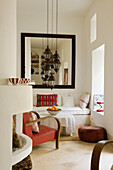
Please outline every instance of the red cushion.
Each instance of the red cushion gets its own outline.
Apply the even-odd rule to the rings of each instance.
[[[37,94],[37,107],[44,106],[50,106],[57,105],[57,94],[49,94],[45,95]]]
[[[56,139],[56,129],[51,128],[43,125],[39,125],[39,130],[40,128],[39,133],[33,133],[33,146],[35,146],[42,143],[50,141]]]

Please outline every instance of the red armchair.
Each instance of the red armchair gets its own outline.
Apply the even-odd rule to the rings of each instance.
[[[46,117],[42,118],[40,118],[39,114],[37,112],[33,111],[31,111],[37,115],[37,120],[30,122],[29,121],[28,113],[23,113],[23,133],[30,137],[32,140],[32,145],[34,146],[50,141],[56,139],[56,147],[58,150],[59,146],[60,133],[61,125],[59,119],[55,117],[51,116]],[[47,126],[43,125],[40,125],[40,121],[42,120],[49,119],[50,119],[53,118],[57,121],[58,126],[57,129],[51,128]],[[37,122],[39,126],[39,133],[32,132],[31,126],[34,122],[35,123]]]

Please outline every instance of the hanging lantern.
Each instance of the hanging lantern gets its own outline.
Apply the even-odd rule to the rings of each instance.
[[[49,62],[50,64],[50,68],[53,69],[54,69],[54,61],[53,57],[52,57]]]
[[[44,52],[43,55],[46,60],[50,60],[52,57],[53,56],[51,50],[50,51],[48,44],[47,47]]]
[[[45,75],[49,75],[50,71],[50,64],[48,63],[46,63],[44,69],[44,71]]]
[[[55,83],[55,79],[53,75],[55,73],[50,73],[50,76],[48,80],[48,84],[50,87],[54,87]]]
[[[56,52],[58,51],[55,51],[53,63],[54,63],[54,69],[56,73],[58,72],[61,64],[59,57],[60,58],[58,53]]]

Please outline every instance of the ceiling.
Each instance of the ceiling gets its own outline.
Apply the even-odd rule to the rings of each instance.
[[[63,14],[85,14],[85,13],[89,8],[91,4],[92,4],[94,0],[59,0],[59,11]]]
[[[59,0],[58,3],[59,5],[58,10],[59,8],[59,13],[65,15],[76,15],[74,14],[80,15],[84,15],[86,11],[87,11],[90,6],[95,0]],[[42,9],[44,13],[45,11],[46,13],[47,7],[47,0],[17,0],[17,4],[19,7],[20,5],[22,9],[23,7],[25,12],[30,11],[37,11],[37,9],[39,13],[42,13]],[[50,0],[49,1],[49,9],[51,13],[52,7],[52,1],[53,1],[53,7],[55,11],[56,1],[57,0]]]
[[[60,15],[66,15],[64,16],[71,15],[84,15],[86,13],[90,6],[95,0],[59,0],[58,2],[59,6],[58,7],[58,11]],[[46,12],[47,14],[47,0],[17,0],[17,2],[18,12],[23,16],[21,17],[25,16],[23,15],[31,17],[31,15],[29,14],[33,13],[33,14],[38,12],[39,16],[37,17],[41,17],[41,15],[45,15]],[[44,44],[45,40],[42,44],[42,39],[35,39],[37,38],[33,39],[32,38],[31,43],[32,47],[36,48],[38,44],[38,47],[41,48],[41,45]],[[49,0],[49,11],[51,14],[52,10],[52,1],[53,3],[53,11],[55,14],[56,6],[56,0]],[[55,15],[54,13],[53,15]],[[56,43],[52,43],[54,44]],[[54,46],[56,45],[52,45]]]

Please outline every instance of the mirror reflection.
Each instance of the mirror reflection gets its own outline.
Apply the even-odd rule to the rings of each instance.
[[[72,44],[72,38],[65,38],[59,37],[61,38],[51,37],[46,37],[24,36],[24,39],[23,38],[22,41],[22,47],[23,51],[22,52],[22,61],[24,61],[25,67],[25,74],[23,74],[26,77],[30,77],[34,85],[38,87],[39,86],[69,86],[73,86],[75,72],[74,74],[73,72],[75,65],[76,64],[72,62],[76,60],[75,59],[74,52]],[[23,53],[25,56],[25,60],[23,60]],[[23,48],[23,43],[25,47]],[[22,73],[23,73],[23,69],[22,68]],[[23,67],[23,62],[22,65]]]

